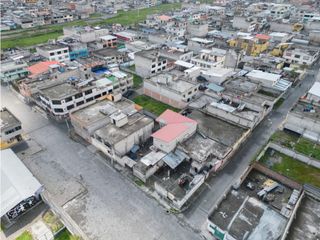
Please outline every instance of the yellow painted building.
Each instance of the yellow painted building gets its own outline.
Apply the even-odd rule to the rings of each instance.
[[[247,35],[240,35],[236,38],[232,39],[228,41],[230,47],[237,48],[239,48],[245,51],[246,55],[257,56],[264,52],[268,49],[270,36],[262,34],[258,34],[254,36],[249,35],[245,34]]]

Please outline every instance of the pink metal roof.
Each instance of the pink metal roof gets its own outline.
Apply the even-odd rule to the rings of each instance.
[[[27,68],[27,69],[31,74],[30,78],[31,77],[36,76],[36,75],[41,74],[48,71],[49,70],[49,66],[52,65],[59,64],[59,62],[57,61],[47,61],[43,62],[40,62],[33,65]]]
[[[161,122],[166,124],[183,123],[197,123],[195,120],[188,118],[182,115],[171,110],[168,109],[160,115],[156,120],[156,121]]]
[[[267,35],[263,34],[256,34],[256,38],[263,40],[269,40],[271,37]]]
[[[161,21],[168,21],[172,18],[171,17],[166,15],[162,15],[158,17]]]
[[[165,126],[156,132],[152,134],[152,137],[159,139],[166,142],[171,142],[185,132],[189,127],[187,124],[182,123],[178,124],[170,124]]]

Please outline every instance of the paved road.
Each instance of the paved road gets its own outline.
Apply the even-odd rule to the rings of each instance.
[[[123,240],[132,239],[162,239],[184,239],[199,239],[199,236],[187,227],[183,226],[174,215],[170,215],[154,200],[145,195],[141,190],[134,186],[119,173],[102,162],[98,156],[94,154],[87,148],[71,140],[67,135],[65,125],[60,125],[45,118],[20,101],[14,94],[4,87],[1,91],[1,105],[9,108],[22,122],[23,129],[34,141],[28,141],[30,148],[23,150],[23,145],[15,148],[27,166],[46,188],[51,195],[53,201],[64,209],[81,228],[90,239],[100,239],[104,240],[111,239]],[[30,155],[28,149],[39,149],[39,144],[43,151]],[[80,196],[73,199],[76,194]]]
[[[184,213],[184,217],[186,222],[196,229],[203,229],[207,217],[212,208],[225,191],[227,189],[235,183],[248,166],[250,162],[265,145],[270,137],[278,128],[285,118],[288,111],[298,99],[300,97],[312,86],[317,77],[320,82],[320,72],[319,65],[318,63],[302,82],[301,86],[290,89],[288,96],[281,106],[276,111],[272,111],[264,121],[263,120],[254,131],[248,140],[235,155],[231,160],[231,161],[217,176],[209,178],[202,191],[198,195],[196,199]]]

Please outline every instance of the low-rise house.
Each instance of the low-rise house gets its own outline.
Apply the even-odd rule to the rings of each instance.
[[[277,74],[265,72],[258,70],[253,70],[247,74],[246,75],[248,78],[252,80],[260,83],[264,86],[269,88],[273,88],[284,92],[288,90],[288,89],[292,84],[292,83],[286,80],[282,79],[282,76],[279,74]]]
[[[53,68],[50,68],[56,66],[60,64],[58,61],[43,61],[30,66],[27,69],[29,73],[28,78],[34,79],[46,73],[51,72],[49,71]]]
[[[54,61],[65,62],[70,61],[69,48],[70,47],[60,44],[50,44],[52,45],[47,45],[39,47],[36,48],[38,54],[44,57],[50,61]]]
[[[0,110],[1,114],[0,117],[1,137],[1,146],[0,144],[1,149],[3,149],[11,147],[15,145],[23,140],[22,135],[22,130],[21,123],[7,108],[3,108]]]
[[[121,52],[114,48],[103,48],[105,49],[100,49],[93,52],[92,54],[98,58],[99,58],[105,61],[107,65],[118,64],[120,64],[126,61],[127,58],[125,53],[123,52]]]
[[[71,27],[65,27],[63,28],[63,32],[65,37],[70,37],[74,38],[83,43],[87,43],[97,41],[99,38],[104,36],[108,34],[109,32],[109,30],[104,28],[92,28],[87,26],[85,27],[73,26]]]
[[[191,63],[195,65],[196,66],[200,67],[203,69],[209,69],[219,67],[223,67],[224,65],[225,60],[227,52],[226,50],[215,48],[211,48],[213,49],[203,49],[201,50],[199,55],[195,57],[191,58]]]
[[[208,33],[208,23],[199,21],[192,21],[187,24],[187,31],[191,36],[198,37],[205,37]]]
[[[195,38],[188,39],[188,49],[194,52],[195,53],[200,53],[201,50],[205,49],[209,49],[213,47],[214,45],[214,41],[206,39],[207,38],[203,38],[193,37]]]
[[[159,54],[158,50],[147,50],[145,51],[141,51],[136,53],[134,58],[135,66],[136,73],[140,76],[145,77],[149,77],[167,69],[167,59],[163,57]]]
[[[149,96],[157,100],[165,103],[169,105],[180,109],[186,107],[189,102],[195,97],[198,92],[199,84],[195,83],[194,81],[186,80],[183,76],[175,75],[171,72],[167,72],[169,73],[164,73],[156,75],[152,77],[144,79],[143,88],[144,94]]]
[[[104,35],[106,36],[101,36],[100,39],[101,43],[103,48],[113,48],[117,47],[117,37],[112,35]]]
[[[182,142],[187,139],[191,137],[196,131],[197,127],[197,122],[178,113],[176,113],[171,110],[167,110],[159,116],[156,120],[160,125],[162,127],[156,132],[152,134],[153,140],[153,146],[158,149],[166,153],[169,153],[175,149],[178,143]]]
[[[23,78],[27,76],[28,75],[27,64],[24,62],[19,60],[17,61],[5,61],[1,62],[0,77],[1,82],[8,83],[14,80],[18,80]]]
[[[319,115],[320,109],[320,82],[315,82],[314,84],[304,97],[300,98],[300,99],[292,108],[289,112],[283,124],[283,128],[294,132],[300,134],[304,137],[316,142],[320,142],[320,119]]]
[[[132,167],[132,160],[125,156],[135,146],[141,144],[149,138],[152,132],[153,126],[154,128],[154,123],[152,119],[136,111],[127,112],[123,111],[118,111],[110,112],[109,109],[106,109],[107,115],[109,115],[109,123],[105,126],[95,131],[91,139],[92,144],[110,158],[112,162],[115,161],[123,166],[127,166]]]
[[[289,63],[303,65],[309,66],[316,62],[320,55],[320,50],[316,49],[312,49],[304,48],[305,49],[299,48],[289,48],[284,51],[283,58],[287,60]]]

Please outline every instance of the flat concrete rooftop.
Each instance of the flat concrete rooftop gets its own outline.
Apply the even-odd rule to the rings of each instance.
[[[121,101],[115,102],[110,101],[106,99],[99,101],[96,102],[79,110],[72,112],[72,116],[77,119],[81,121],[83,123],[88,124],[108,118],[109,115],[101,112],[104,109],[109,109],[111,115],[114,111],[119,110],[123,110],[132,106],[132,110],[134,107],[134,103],[129,100],[125,98],[122,98]]]
[[[8,109],[4,108],[0,110],[0,126],[1,130],[4,129],[10,128],[11,126],[13,127],[21,123]]]
[[[209,220],[223,230],[227,232],[236,239],[246,239],[250,240],[263,239],[278,239],[283,235],[288,219],[280,214],[280,208],[287,203],[293,189],[280,185],[281,191],[274,190],[272,193],[273,201],[266,202],[258,198],[257,193],[261,190],[264,183],[271,178],[269,178],[256,170],[253,170],[237,190],[231,190],[218,206],[216,210],[209,215]],[[254,185],[254,189],[250,189],[246,186],[249,182]]]
[[[305,118],[307,118],[315,120],[320,121],[320,114],[319,116],[320,111],[320,107],[313,104],[305,103],[307,102],[298,101],[293,107],[291,110],[291,112],[301,115]]]
[[[96,131],[95,134],[99,136],[103,140],[111,145],[113,145],[119,142],[125,138],[129,136],[135,132],[141,129],[154,121],[151,118],[147,117],[142,114],[138,112],[130,116],[128,116],[128,123],[122,127],[118,128],[115,124],[110,123],[106,126]]]
[[[40,91],[43,95],[52,100],[60,100],[66,98],[66,97],[74,95],[79,92],[76,88],[67,83],[63,83],[41,89]]]
[[[289,235],[288,233],[287,239],[294,240],[308,239],[309,240],[316,240],[320,239],[320,201],[310,196],[305,195],[298,210],[296,217],[291,226],[289,230]]]
[[[194,110],[186,117],[196,120],[198,124],[198,131],[204,135],[226,146],[232,147],[245,133],[247,131],[246,129],[221,120],[220,119],[206,114],[198,110]]]

